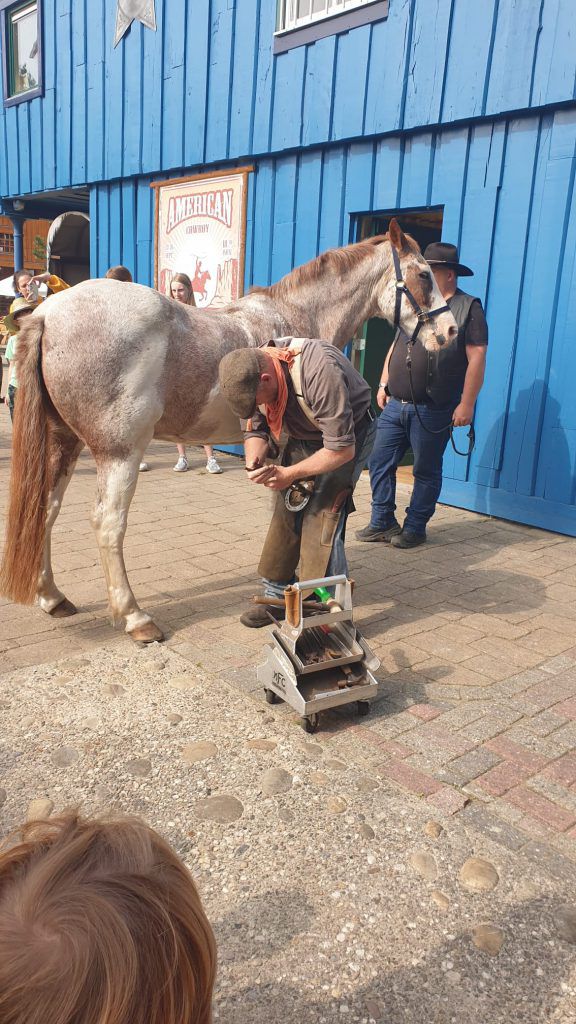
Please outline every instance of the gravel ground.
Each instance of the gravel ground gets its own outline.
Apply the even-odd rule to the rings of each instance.
[[[430,822],[430,810],[335,756],[329,737],[309,737],[287,717],[250,700],[159,645],[127,654],[105,648],[85,656],[0,677],[0,797],[3,833],[26,818],[31,800],[51,800],[55,812],[76,804],[89,814],[113,808],[142,815],[171,842],[192,870],[217,936],[220,957],[214,1016],[224,1024],[343,1021],[424,1024],[573,1024],[576,1020],[576,879],[547,871],[473,833],[460,819]]]

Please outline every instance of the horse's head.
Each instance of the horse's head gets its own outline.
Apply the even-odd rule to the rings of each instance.
[[[388,236],[392,258],[388,263],[389,271],[380,278],[376,291],[376,297],[380,315],[402,329],[408,338],[417,337],[426,349],[433,351],[446,344],[455,341],[458,331],[455,319],[448,309],[430,268],[420,251],[418,244],[401,230],[394,217],[390,222]]]

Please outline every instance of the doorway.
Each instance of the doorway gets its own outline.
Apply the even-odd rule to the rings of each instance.
[[[432,242],[441,240],[442,234],[443,208],[434,208],[399,210],[361,215],[356,220],[356,241],[387,232],[392,216],[397,219],[403,231],[411,235],[418,243],[422,251]],[[396,330],[386,321],[379,318],[372,318],[364,323],[358,337],[353,342],[354,364],[370,385],[372,390],[374,408],[378,408],[376,402],[377,390],[386,356],[393,343]],[[413,464],[413,456],[410,450],[402,461],[402,466],[409,467]],[[400,472],[399,476],[411,477],[411,471],[404,474]]]
[[[80,211],[68,211],[57,217],[50,226],[47,242],[47,254],[49,270],[63,279],[71,286],[90,278],[90,221],[87,213]]]

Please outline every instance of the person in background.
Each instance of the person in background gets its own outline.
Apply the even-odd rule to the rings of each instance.
[[[469,425],[473,418],[476,400],[483,384],[488,340],[488,328],[480,299],[463,292],[458,286],[458,276],[472,276],[474,271],[460,263],[458,249],[452,244],[439,242],[428,245],[424,254],[433,272],[442,295],[456,320],[458,331],[457,341],[436,353],[427,352],[417,338],[412,349],[412,370],[408,372],[405,339],[399,331],[385,361],[379,384],[377,400],[382,412],[378,420],[376,438],[369,465],[372,494],[372,510],[370,523],[355,535],[362,542],[384,542],[401,549],[412,549],[426,542],[426,526],[434,513],[442,485],[443,455],[450,436],[450,424],[456,427]],[[402,529],[395,517],[396,470],[410,446],[414,455],[414,486]]]
[[[28,289],[34,276],[34,272],[24,269],[15,271],[12,281],[12,288],[14,293],[15,299],[20,298],[28,298]]]
[[[105,275],[105,279],[111,279],[128,283],[133,283],[133,277],[129,269],[123,265],[120,265],[109,268]]]
[[[9,367],[7,395],[7,402],[11,418],[13,422],[16,396],[18,384],[17,380],[15,359],[16,355],[17,336],[23,319],[34,311],[37,305],[29,302],[21,296],[14,300],[11,306],[11,312],[4,319],[4,325],[8,333],[8,341],[5,354]]]
[[[20,1024],[210,1024],[217,955],[215,939],[190,873],[169,845],[142,820],[127,817],[107,820],[86,819],[73,812],[54,819],[26,823],[0,850],[0,1021]]]
[[[191,281],[188,275],[181,273],[176,273],[170,282],[170,297],[175,300],[191,306],[195,306],[194,294]],[[206,466],[207,473],[220,474],[222,470],[215,457],[213,447],[209,445],[203,445],[204,451],[207,459]],[[179,458],[174,467],[174,472],[186,472],[189,468],[185,445],[178,444],[177,449]]]
[[[7,345],[8,337],[8,333],[5,328],[4,322],[4,318],[0,318],[0,347]],[[0,351],[0,404],[2,404],[6,401],[2,393],[3,373],[3,361],[2,354]]]
[[[16,297],[10,306],[9,315],[13,312],[17,299],[22,298],[35,307],[45,299],[39,295],[38,288],[40,284],[46,284],[49,291],[55,293],[68,289],[69,285],[56,275],[47,272],[35,276],[32,271],[22,269],[15,271],[12,286]]]

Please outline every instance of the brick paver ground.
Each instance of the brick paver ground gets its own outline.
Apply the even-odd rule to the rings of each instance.
[[[555,869],[561,857],[576,858],[576,540],[450,508],[439,508],[425,546],[409,553],[381,545],[360,545],[353,540],[354,530],[367,521],[370,488],[364,478],[357,491],[358,514],[351,521],[349,549],[351,571],[356,581],[356,619],[382,662],[380,694],[369,718],[359,722],[348,708],[324,716],[323,726],[337,757],[360,764],[428,803],[434,815],[458,815],[511,849],[519,849]],[[237,622],[242,606],[256,590],[255,566],[269,515],[269,496],[248,485],[240,461],[223,455],[224,475],[216,477],[204,473],[202,451],[192,452],[192,471],[178,476],[171,471],[177,454],[171,445],[155,443],[146,456],[153,469],[141,477],[131,514],[125,553],[131,581],[139,599],[167,632],[169,647],[238,687],[262,705],[254,670],[267,639],[267,630],[248,631]],[[102,571],[88,520],[96,480],[91,457],[83,454],[54,533],[54,560],[58,584],[82,611],[70,620],[52,620],[38,609],[0,603],[0,671],[52,661],[101,646],[132,644],[108,624]],[[10,459],[8,414],[0,408],[0,504],[5,509]],[[404,505],[408,488],[400,487],[399,502]],[[285,707],[272,713],[290,715]]]

